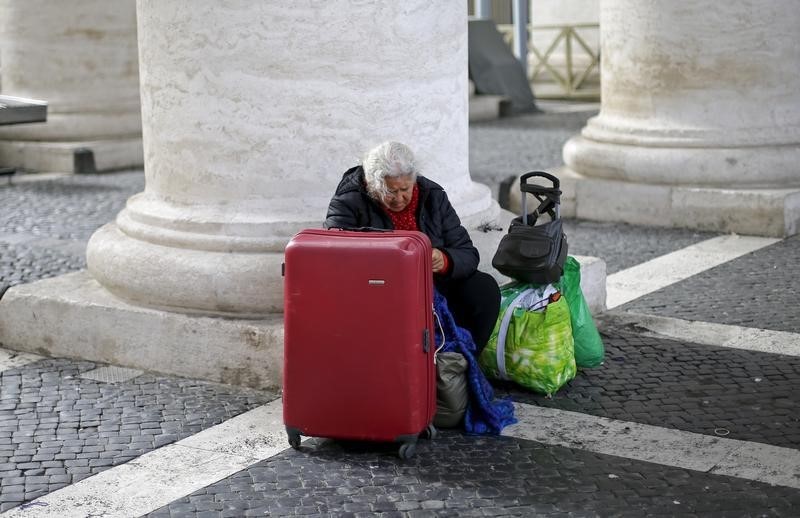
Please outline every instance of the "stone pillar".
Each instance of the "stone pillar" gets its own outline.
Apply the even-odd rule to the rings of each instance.
[[[96,232],[88,245],[87,260],[90,272],[108,291],[137,304],[186,312],[255,317],[282,311],[281,254],[290,237],[302,228],[321,226],[329,200],[343,172],[358,161],[366,149],[388,138],[407,142],[419,156],[424,173],[445,186],[465,221],[491,220],[500,212],[487,187],[470,181],[468,157],[466,9],[454,3],[406,2],[294,2],[285,6],[267,2],[201,0],[188,3],[171,1],[139,1],[138,12],[146,191],[132,197],[115,222]]]
[[[800,21],[800,10],[793,0],[733,0],[726,2],[668,2],[629,0],[605,0],[601,2],[602,54],[602,101],[600,114],[564,147],[564,161],[571,171],[579,174],[576,192],[576,216],[583,218],[781,236],[796,233],[800,214],[800,75],[800,41],[796,36]]]
[[[48,101],[48,122],[0,127],[0,164],[28,169],[50,171],[73,171],[74,151],[82,148],[93,150],[96,168],[102,170],[142,165],[142,156],[135,4],[134,0],[73,0],[69,2],[53,2],[49,0],[0,0],[0,53],[2,94]]]

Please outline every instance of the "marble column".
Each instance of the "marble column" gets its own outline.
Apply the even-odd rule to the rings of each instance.
[[[445,185],[466,221],[492,219],[498,211],[487,187],[472,182],[469,175],[466,62],[466,11],[462,5],[424,2],[294,2],[285,5],[267,2],[202,0],[193,2],[141,0],[138,11],[146,191],[132,197],[116,221],[97,232],[88,244],[88,269],[103,286],[121,298],[142,305],[186,312],[251,317],[282,311],[281,254],[290,237],[303,227],[320,227],[329,199],[343,172],[357,162],[366,149],[388,138],[406,142],[418,153],[424,173]]]
[[[794,0],[750,0],[675,2],[628,0],[602,0],[600,15],[602,39],[602,100],[600,114],[589,121],[579,136],[572,138],[563,149],[567,167],[577,174],[576,215],[585,218],[779,236],[796,233],[800,214],[800,41],[796,34],[800,23],[800,10]]]
[[[0,127],[0,163],[27,169],[72,172],[74,151],[82,148],[93,150],[96,168],[102,170],[142,165],[141,124],[139,94],[135,0],[73,0],[69,2],[55,2],[48,0],[0,0],[0,53],[2,94],[41,100],[48,102],[48,122]]]

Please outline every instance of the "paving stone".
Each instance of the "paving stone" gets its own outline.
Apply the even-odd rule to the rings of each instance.
[[[617,223],[593,222],[564,218],[564,231],[568,238],[569,253],[573,255],[584,255],[602,258],[606,264],[607,274],[614,273],[719,235],[719,233],[703,232],[686,229],[659,228]]]
[[[20,502],[24,501],[24,486],[5,486],[0,494],[0,502]]]
[[[618,329],[605,329],[602,334],[607,355],[603,366],[580,371],[576,377],[551,398],[533,393],[510,383],[494,382],[497,396],[541,406],[660,426],[667,423],[674,428],[713,436],[719,427],[729,430],[727,438],[758,442],[797,449],[800,445],[795,435],[800,428],[800,398],[791,379],[800,379],[800,358],[752,351],[683,343],[675,341],[643,337]],[[768,376],[764,373],[778,363],[789,371],[777,376]],[[686,365],[705,365],[710,367],[702,371],[687,369]],[[645,385],[644,381],[658,377],[659,383]]]
[[[380,446],[355,449],[344,443],[320,439],[310,439],[300,451],[287,450],[191,495],[188,499],[209,496],[226,506],[231,501],[248,516],[265,507],[277,515],[287,516],[309,511],[308,501],[315,502],[318,514],[331,515],[390,512],[405,516],[424,515],[429,512],[436,516],[459,516],[468,510],[480,510],[483,515],[558,516],[656,516],[668,509],[666,515],[689,516],[711,507],[737,509],[744,515],[784,515],[800,503],[800,491],[734,478],[708,474],[504,437],[479,438],[444,429],[434,442],[420,442],[417,455],[408,461],[402,461]],[[354,488],[356,492],[336,501],[316,498],[318,487],[314,485],[293,490],[297,498],[288,498],[277,487],[277,482],[266,482],[258,489],[251,483],[254,475],[272,471],[286,476],[288,467],[298,481],[305,481],[306,473],[324,473],[328,476],[337,476],[342,485]],[[737,504],[709,506],[708,502],[721,492]],[[186,498],[153,512],[150,516],[165,516],[164,511],[183,507]],[[408,491],[398,494],[391,480],[401,477],[408,482]],[[490,469],[485,459],[474,459],[476,451],[490,452]]]
[[[26,501],[125,462],[162,445],[170,444],[205,428],[212,426],[270,400],[275,396],[258,391],[179,378],[146,374],[125,382],[109,384],[80,378],[78,374],[96,367],[92,362],[51,359],[45,359],[19,368],[0,372],[0,392],[6,400],[6,386],[18,386],[21,393],[40,402],[32,407],[23,404],[7,405],[0,413],[0,421],[11,424],[11,441],[15,446],[10,455],[0,455],[0,485],[10,480],[24,483]],[[131,429],[122,441],[111,441],[118,438],[108,433],[101,434],[98,429],[105,424],[118,418],[113,403],[126,395],[131,405],[126,411],[147,416],[145,421]],[[168,433],[161,431],[159,415],[162,409],[178,410],[187,408],[201,417],[197,426],[185,427],[173,414]],[[59,414],[58,408],[81,408],[80,427],[60,427],[59,418],[72,419],[76,414]],[[26,430],[37,428],[42,417],[58,428],[57,441],[50,434],[38,435]],[[140,397],[151,393],[159,393],[158,398]]]
[[[800,333],[800,292],[797,288],[796,267],[800,253],[800,234],[723,264],[623,305],[619,310],[658,315],[668,317],[796,333]]]
[[[63,274],[85,268],[85,245],[91,234],[100,226],[112,220],[123,207],[127,198],[143,189],[144,181],[142,171],[133,171],[97,176],[77,176],[48,181],[20,183],[0,188],[0,272],[0,293],[5,288],[23,283]]]
[[[123,208],[127,197],[144,189],[144,178],[141,170],[93,176],[73,176],[47,181],[19,183],[0,189],[0,205],[9,217],[0,223],[0,234],[10,234],[28,231],[31,235],[64,239],[88,238],[95,229],[106,222]]]
[[[594,109],[568,114],[539,113],[492,121],[469,124],[469,167],[472,178],[492,187],[495,197],[500,182],[513,175],[517,176],[532,170],[550,170],[562,164],[561,149],[568,139],[579,132],[589,118],[597,114]]]

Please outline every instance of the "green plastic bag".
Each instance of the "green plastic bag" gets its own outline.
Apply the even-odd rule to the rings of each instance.
[[[580,286],[580,264],[573,256],[568,256],[565,263],[564,272],[559,284],[569,307],[574,343],[574,353],[577,366],[583,368],[592,368],[601,365],[604,360],[604,345],[595,325],[590,311]]]
[[[555,301],[549,303],[544,310],[531,311],[519,306],[520,302],[533,288],[527,284],[518,284],[505,287],[501,290],[502,299],[499,317],[488,343],[479,358],[479,362],[485,374],[496,379],[507,379],[527,388],[550,396],[576,375],[573,339],[568,305],[565,298],[558,295],[552,297]],[[502,346],[498,355],[498,343]],[[507,326],[504,334],[504,319]]]

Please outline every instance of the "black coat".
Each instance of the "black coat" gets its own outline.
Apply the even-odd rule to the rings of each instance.
[[[451,265],[448,278],[459,279],[470,276],[477,270],[479,255],[442,187],[436,183],[418,174],[417,181],[419,197],[416,219],[419,229],[429,237],[433,247],[441,250],[448,255]],[[330,228],[371,227],[385,229],[394,229],[393,223],[382,207],[368,195],[364,179],[364,172],[362,166],[356,166],[345,172],[330,202],[324,226]]]

